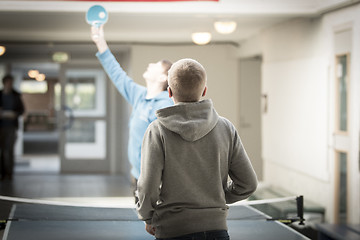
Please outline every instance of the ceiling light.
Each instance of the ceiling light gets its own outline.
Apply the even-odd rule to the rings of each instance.
[[[64,63],[68,61],[69,59],[69,54],[65,52],[54,52],[52,56],[53,61],[59,63]]]
[[[222,34],[229,34],[235,31],[236,27],[237,27],[237,23],[234,21],[218,21],[214,23],[214,28],[215,26],[216,31]]]
[[[0,56],[1,56],[5,53],[6,49],[5,46],[0,46]]]
[[[39,71],[37,70],[29,70],[28,72],[28,76],[31,78],[35,78],[39,75]]]
[[[197,32],[192,34],[192,39],[194,43],[200,45],[204,45],[210,42],[211,38],[211,33],[207,32]]]
[[[44,81],[46,77],[45,74],[41,74],[43,73],[39,74],[35,77],[36,80],[42,82],[40,81]]]

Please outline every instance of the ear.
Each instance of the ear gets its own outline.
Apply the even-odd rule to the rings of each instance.
[[[203,98],[206,94],[207,88],[206,85],[202,94],[202,96]]]
[[[168,85],[167,91],[168,89],[169,96],[170,98],[173,97],[173,94],[171,89]]]

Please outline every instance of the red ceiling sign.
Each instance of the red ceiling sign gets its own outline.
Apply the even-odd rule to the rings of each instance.
[[[79,1],[96,2],[187,2],[194,1],[192,2],[207,1],[217,2],[220,0],[57,0],[60,1]]]
[[[217,2],[220,0],[61,0],[64,1],[79,1],[96,2],[179,2],[192,1],[196,2],[203,1],[208,1]]]

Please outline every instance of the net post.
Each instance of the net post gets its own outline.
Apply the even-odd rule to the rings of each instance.
[[[305,222],[304,215],[304,198],[301,194],[300,196],[296,197],[297,207],[297,214],[299,218],[299,225],[304,225],[304,220]]]

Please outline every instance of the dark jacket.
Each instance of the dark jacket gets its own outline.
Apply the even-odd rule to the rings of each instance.
[[[9,124],[18,128],[18,117],[22,115],[23,114],[25,110],[23,102],[21,98],[21,94],[15,90],[12,90],[12,93],[14,97],[13,109],[4,109],[3,106],[3,90],[0,90],[0,110],[11,110],[16,112],[17,113],[17,117],[16,118],[12,120],[5,120],[1,118],[0,119],[0,128],[1,126],[2,128],[6,121],[7,127],[8,125]]]

